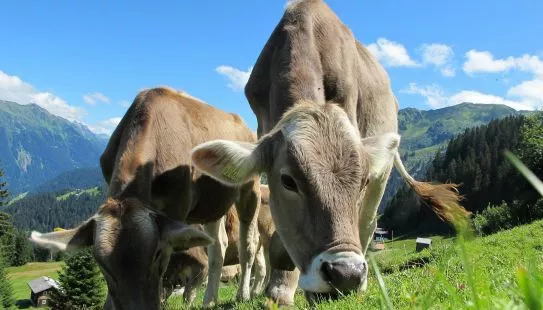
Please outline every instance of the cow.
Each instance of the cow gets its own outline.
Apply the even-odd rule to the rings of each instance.
[[[183,298],[186,303],[191,304],[196,294],[195,290],[205,282],[208,273],[207,254],[204,247],[196,247],[185,251],[173,254],[170,260],[167,270],[164,274],[163,284],[164,294],[162,299],[166,300],[176,286],[178,285],[184,288],[183,293]],[[275,230],[273,222],[268,205],[269,190],[267,185],[261,185],[261,202],[258,217],[259,243],[254,265],[254,278],[251,288],[253,296],[259,293],[264,285],[268,280],[271,269],[269,265],[269,252],[270,240]],[[226,249],[223,267],[221,275],[221,281],[226,282],[237,274],[237,268],[239,265],[238,244],[239,246],[239,220],[234,209],[230,209],[225,216],[225,233],[228,237],[228,245]],[[228,271],[227,267],[235,267]]]
[[[349,293],[366,290],[368,267],[365,257],[372,235],[376,227],[376,213],[393,165],[410,186],[442,219],[450,221],[465,219],[467,213],[460,204],[461,197],[455,184],[433,184],[417,181],[408,174],[399,155],[398,102],[393,93],[388,75],[370,51],[357,41],[350,30],[322,0],[299,0],[290,2],[257,59],[245,88],[245,94],[258,122],[257,134],[259,138],[258,143],[244,144],[219,139],[204,143],[194,148],[192,155],[194,165],[206,174],[225,184],[236,186],[261,173],[267,173],[270,191],[270,207],[279,240],[288,256],[282,261],[288,265],[289,258],[299,272],[298,285],[304,290],[306,298],[311,302],[321,297],[336,298]],[[268,296],[277,299],[292,300],[293,287],[280,290],[282,296]]]
[[[166,87],[158,87],[140,91],[112,135],[100,161],[103,176],[108,184],[108,201],[84,224],[72,230],[43,234],[34,231],[31,238],[37,244],[62,250],[93,245],[95,257],[107,282],[108,292],[105,309],[159,309],[162,276],[167,267],[172,251],[185,250],[194,246],[208,246],[209,283],[218,282],[227,242],[226,237],[219,233],[224,224],[223,215],[234,205],[239,215],[241,279],[237,295],[238,300],[248,300],[250,296],[250,276],[258,242],[257,215],[260,202],[260,176],[250,178],[234,187],[227,186],[203,174],[192,166],[190,150],[198,144],[215,139],[228,139],[237,143],[255,143],[255,135],[238,115],[225,112],[209,105],[185,93]],[[203,303],[209,305],[217,302],[218,287],[208,286]],[[204,224],[205,232],[192,227],[187,224]]]

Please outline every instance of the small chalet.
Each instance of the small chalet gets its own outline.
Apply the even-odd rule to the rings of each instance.
[[[378,251],[386,249],[385,248],[385,243],[384,243],[388,238],[387,239],[388,233],[388,231],[383,230],[380,228],[376,228],[375,232],[374,233],[373,244],[374,242],[374,249]]]
[[[58,290],[60,286],[57,281],[48,277],[44,276],[33,280],[27,283],[30,288],[31,292],[30,298],[32,303],[35,307],[45,307],[49,305],[52,290]]]
[[[416,252],[422,251],[423,249],[427,248],[431,248],[431,244],[432,240],[428,238],[424,238],[418,237],[416,240]]]
[[[374,233],[374,240],[378,242],[383,242],[387,240],[388,238],[388,231],[386,231],[378,227],[377,227]]]

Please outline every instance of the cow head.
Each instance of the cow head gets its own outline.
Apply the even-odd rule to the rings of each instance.
[[[298,103],[284,114],[275,127],[254,145],[222,140],[211,141],[200,145],[193,149],[192,158],[195,166],[222,183],[233,186],[242,184],[255,175],[263,172],[267,173],[270,192],[270,208],[278,234],[290,257],[301,272],[299,283],[301,288],[310,293],[340,294],[358,290],[366,280],[368,267],[362,252],[359,239],[359,204],[369,181],[379,177],[389,169],[399,144],[399,135],[391,133],[361,139],[358,130],[352,125],[343,109],[333,104],[319,105],[311,103]]]
[[[185,224],[173,221],[163,215],[146,208],[142,202],[134,198],[128,198],[120,200],[110,198],[107,202],[100,207],[97,213],[77,228],[43,234],[33,231],[30,240],[39,246],[49,248],[55,251],[68,251],[93,245],[93,254],[103,274],[108,286],[108,295],[104,309],[159,309],[162,276],[167,266],[172,252],[198,246],[204,246],[213,242],[211,238],[203,232]]]

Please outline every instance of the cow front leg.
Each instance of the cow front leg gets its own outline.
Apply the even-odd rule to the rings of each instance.
[[[251,290],[251,297],[255,297],[261,292],[265,282],[267,269],[263,246],[260,244],[255,258],[254,269],[254,279]]]
[[[208,266],[209,270],[208,275],[208,281],[203,302],[204,307],[207,307],[216,305],[218,301],[218,294],[219,284],[222,267],[224,262],[224,258],[228,242],[225,225],[225,217],[223,216],[218,221],[211,223],[205,225],[205,230],[211,237],[215,239],[215,243],[207,247],[208,253]]]
[[[260,204],[260,186],[259,179],[241,188],[240,193],[240,198],[236,205],[240,222],[240,235],[238,248],[241,271],[240,287],[238,287],[237,298],[238,301],[245,301],[250,299],[250,284],[252,267],[255,259],[258,243],[258,234],[257,217]]]

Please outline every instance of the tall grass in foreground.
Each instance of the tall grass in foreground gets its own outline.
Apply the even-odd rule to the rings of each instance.
[[[465,298],[463,304],[448,305],[452,308],[485,309],[543,309],[543,289],[542,254],[532,250],[520,254],[519,259],[523,256],[527,258],[524,264],[516,264],[515,283],[509,286],[508,298],[494,298],[492,278],[480,277],[485,273],[477,269],[477,263],[472,258],[478,249],[468,246],[473,236],[473,232],[469,226],[461,224],[455,225],[457,233],[456,242],[457,252],[465,277],[466,283],[460,283],[455,290],[450,288],[446,289],[452,299],[458,299],[458,291],[468,289],[469,293]],[[505,150],[505,156],[534,187],[543,197],[543,184],[512,152]],[[447,276],[441,273],[447,269],[441,268],[434,270],[435,277],[429,291],[425,294],[417,297],[423,301],[412,306],[417,309],[427,309],[432,308],[431,303],[437,282],[446,286],[448,281],[444,281]],[[392,309],[389,296],[378,266],[372,258],[372,268],[379,285],[380,295],[380,309]],[[504,244],[504,251],[511,250]],[[541,244],[534,247],[541,251]],[[539,238],[543,236],[534,236]]]

